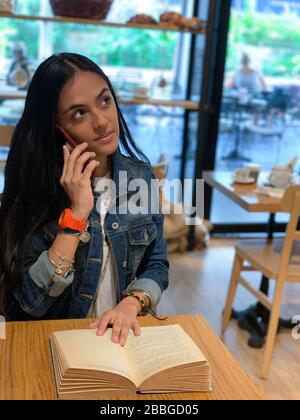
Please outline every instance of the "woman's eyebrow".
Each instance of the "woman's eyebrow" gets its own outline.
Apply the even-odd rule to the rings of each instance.
[[[67,113],[72,110],[76,108],[82,107],[86,105],[82,104],[73,104],[75,105],[71,105],[68,109],[63,112],[63,114]],[[110,92],[108,88],[106,87],[107,88],[103,88],[100,92],[96,99],[99,99],[104,93],[109,92]]]

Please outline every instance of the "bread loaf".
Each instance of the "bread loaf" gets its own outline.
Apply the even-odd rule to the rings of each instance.
[[[160,22],[164,23],[168,23],[181,27],[183,26],[183,19],[184,19],[182,15],[178,13],[174,12],[164,12],[160,17]]]
[[[144,14],[137,14],[128,20],[127,23],[132,23],[149,24],[157,24],[158,22],[151,16]]]

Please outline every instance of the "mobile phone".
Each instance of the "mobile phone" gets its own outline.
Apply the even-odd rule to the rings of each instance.
[[[77,143],[72,138],[60,125],[56,124],[56,128],[60,131],[64,138],[71,148],[71,152],[77,145]]]
[[[58,124],[56,124],[56,127],[63,136],[65,140],[71,148],[71,153],[73,150],[77,145],[77,144],[73,138]],[[85,164],[83,168],[83,171],[87,165],[91,162],[91,159],[89,159]]]

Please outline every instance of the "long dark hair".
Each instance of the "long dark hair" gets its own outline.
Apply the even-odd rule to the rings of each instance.
[[[80,70],[93,72],[99,75],[107,84],[112,94],[116,104],[120,131],[120,149],[129,156],[149,162],[147,158],[137,146],[134,141],[118,105],[113,88],[108,78],[100,68],[91,60],[81,55],[70,53],[61,53],[50,57],[39,66],[33,77],[28,90],[23,114],[14,132],[5,170],[5,183],[0,210],[0,313],[7,314],[11,291],[21,281],[27,246],[33,234],[38,228],[50,225],[49,229],[55,230],[55,222],[63,209],[69,206],[69,200],[59,182],[63,165],[63,156],[62,147],[64,143],[63,137],[59,134],[55,127],[57,116],[57,106],[60,93],[64,85]]]

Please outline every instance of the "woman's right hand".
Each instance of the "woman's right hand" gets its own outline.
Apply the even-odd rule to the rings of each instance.
[[[91,177],[94,170],[100,163],[95,160],[91,160],[97,155],[93,152],[85,152],[88,145],[86,142],[75,147],[71,153],[67,146],[63,146],[64,165],[60,183],[70,199],[71,203],[71,207],[74,218],[81,220],[87,219],[93,208],[94,204],[94,199],[91,184]],[[83,170],[84,166],[90,159],[90,161]]]

